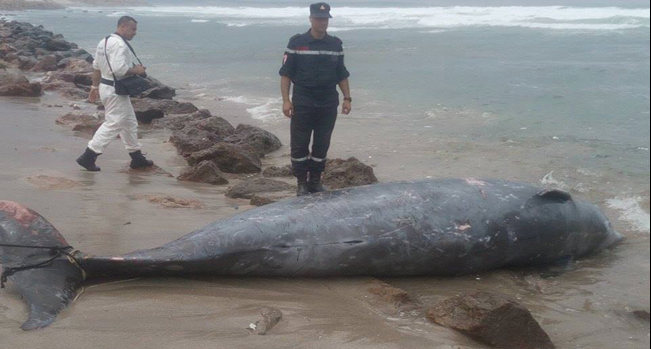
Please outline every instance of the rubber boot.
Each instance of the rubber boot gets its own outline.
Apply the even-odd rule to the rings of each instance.
[[[96,153],[89,148],[86,148],[85,152],[78,158],[76,160],[77,163],[88,171],[93,172],[97,172],[101,170],[95,163],[97,158],[100,154]]]
[[[326,188],[322,185],[321,180],[321,173],[319,172],[310,172],[310,176],[308,184],[308,189],[310,193],[316,193],[325,192]]]
[[[299,174],[296,176],[298,185],[297,190],[297,197],[306,196],[310,194],[308,187],[307,174],[307,173],[303,173],[305,174]]]
[[[150,167],[154,165],[153,161],[149,160],[146,159],[140,150],[128,154],[131,156],[132,160],[129,166],[133,169],[140,169]]]

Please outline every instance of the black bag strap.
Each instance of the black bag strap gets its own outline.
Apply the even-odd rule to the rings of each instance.
[[[108,39],[112,36],[110,35],[105,38],[105,57],[110,70],[112,74],[114,79],[114,83],[118,81],[117,77],[115,76],[114,72],[110,63],[110,60],[108,56],[107,49],[107,47]]]
[[[115,75],[113,70],[108,56],[107,49],[108,39],[112,36],[110,35],[105,38],[105,55],[107,63],[112,74],[114,78],[114,81],[118,81],[117,77]],[[117,34],[114,34],[120,37],[128,47],[133,54],[141,65],[143,65],[142,63],[136,54],[134,50],[127,40],[124,39],[121,35]]]
[[[128,47],[140,64],[141,65],[143,65],[139,58],[138,57],[136,53],[132,47],[124,37],[123,37],[119,34],[116,33],[115,35],[119,36],[124,42]]]

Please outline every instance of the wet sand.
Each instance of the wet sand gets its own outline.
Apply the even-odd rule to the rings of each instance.
[[[468,277],[388,279],[383,281],[406,290],[425,306],[452,295],[479,290],[498,291],[520,299],[534,314],[560,349],[581,348],[649,348],[649,323],[635,319],[630,312],[649,309],[649,232],[634,231],[626,221],[619,220],[621,213],[608,208],[604,202],[619,195],[637,195],[648,200],[642,205],[648,216],[649,179],[627,177],[625,169],[585,170],[580,162],[593,160],[594,148],[573,146],[569,153],[563,140],[527,147],[514,140],[473,139],[472,129],[482,127],[491,120],[467,118],[446,126],[438,122],[437,138],[419,136],[419,130],[432,124],[431,119],[404,123],[387,120],[372,121],[341,117],[335,135],[331,157],[356,156],[374,166],[380,181],[440,177],[495,177],[539,183],[546,174],[555,171],[546,182],[566,187],[575,194],[602,205],[628,240],[619,247],[575,264],[572,269],[559,276],[543,279],[541,270],[509,270]],[[383,302],[367,290],[374,279],[150,278],[88,286],[72,308],[65,311],[51,328],[26,334],[18,328],[28,315],[26,307],[9,285],[7,292],[0,292],[0,348],[38,348],[42,347],[93,348],[133,347],[144,348],[411,348],[469,349],[483,347],[459,335],[426,322],[422,308],[403,308]],[[247,201],[227,199],[222,195],[227,187],[180,183],[174,178],[123,173],[129,158],[118,140],[99,159],[102,173],[82,172],[73,161],[84,148],[87,140],[54,123],[55,118],[72,110],[52,94],[39,99],[0,99],[0,199],[20,202],[39,212],[58,228],[71,245],[87,253],[112,255],[159,246],[216,220],[251,208]],[[169,172],[177,176],[185,164],[166,140],[166,132],[143,129],[143,143],[148,156]],[[271,306],[284,312],[284,320],[265,336],[252,335],[245,329],[259,318],[260,309]],[[204,209],[169,209],[135,198],[139,195],[167,195],[202,202]],[[218,103],[204,107],[234,123],[257,123],[240,110]],[[27,178],[36,176],[60,177],[80,184],[40,188]],[[288,143],[287,122],[260,124]],[[289,161],[287,146],[266,158],[264,163],[278,165]],[[46,105],[62,104],[65,108],[48,108]]]

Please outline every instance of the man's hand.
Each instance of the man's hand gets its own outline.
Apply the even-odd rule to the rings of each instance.
[[[291,118],[293,117],[294,113],[294,107],[291,101],[285,101],[283,104],[283,112],[286,117]]]
[[[94,104],[98,99],[99,97],[99,89],[97,88],[91,88],[91,89],[88,100],[89,100],[89,102]]]
[[[352,109],[352,103],[349,101],[344,101],[342,105],[342,113],[345,115],[349,115]]]
[[[141,65],[137,65],[130,69],[129,72],[130,75],[142,75],[146,74],[146,67],[145,67]]]

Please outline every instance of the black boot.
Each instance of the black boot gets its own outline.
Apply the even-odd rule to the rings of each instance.
[[[95,163],[97,158],[100,154],[96,153],[89,148],[86,148],[85,152],[78,158],[76,160],[77,163],[88,171],[97,172],[101,170]]]
[[[298,185],[297,190],[297,197],[306,196],[310,194],[308,187],[307,174],[307,173],[303,174],[300,174],[296,176]]]
[[[154,165],[153,161],[149,160],[146,159],[140,150],[128,154],[131,156],[132,160],[129,166],[133,169],[140,169],[150,167]]]
[[[321,173],[319,172],[310,172],[310,176],[308,184],[308,189],[310,193],[316,193],[325,192],[326,188],[322,185],[321,180]]]

